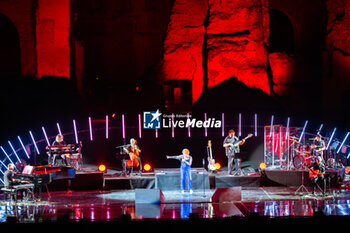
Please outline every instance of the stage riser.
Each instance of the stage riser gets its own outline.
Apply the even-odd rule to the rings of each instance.
[[[305,171],[303,175],[303,171],[297,171],[275,170],[264,170],[262,173],[261,185],[264,186],[278,186],[295,187],[300,186],[302,183],[305,185],[303,186],[312,187],[312,181],[309,177],[309,173]],[[333,171],[329,171],[328,174],[329,172],[331,178],[330,183],[331,187],[335,187],[335,188],[339,187],[339,182],[343,180],[344,176],[344,174],[343,170],[335,170]],[[302,176],[304,176],[303,178],[303,182],[302,181]]]
[[[156,173],[155,176],[155,186],[157,189],[166,190],[180,190],[181,188],[180,172],[167,172],[165,173]],[[198,189],[209,189],[209,174],[207,173],[203,173],[193,172],[191,173],[192,179],[192,188],[193,190]],[[188,187],[187,184],[186,187]]]
[[[213,188],[217,188],[234,187],[238,186],[245,187],[258,187],[260,186],[261,178],[260,176],[239,176],[235,177],[229,176],[215,176],[215,183],[213,184]]]
[[[103,173],[80,173],[82,174],[77,173],[73,179],[65,179],[55,180],[53,181],[48,185],[49,191],[72,190],[99,190],[103,189]],[[43,188],[43,191],[45,191],[45,188]]]
[[[152,178],[136,177],[138,178],[121,178],[109,179],[105,179],[104,183],[105,183],[104,189],[107,190],[116,190],[121,189],[119,190],[128,189],[133,189],[140,188],[151,189],[155,188],[155,180],[156,179]]]

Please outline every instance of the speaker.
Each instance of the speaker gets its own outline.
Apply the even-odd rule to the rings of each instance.
[[[242,187],[240,186],[236,186],[238,187],[217,188],[211,199],[213,203],[214,202],[221,202],[236,201],[240,201],[242,200],[242,196],[241,193]]]
[[[149,203],[154,204],[159,203],[163,203],[165,200],[164,196],[161,190],[159,189],[135,189],[135,203]]]

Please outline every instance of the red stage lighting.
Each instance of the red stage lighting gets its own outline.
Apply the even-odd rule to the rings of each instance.
[[[101,172],[106,172],[107,169],[105,165],[103,164],[102,164],[98,166],[98,170]]]
[[[264,162],[261,162],[259,166],[260,170],[264,170],[267,166]]]
[[[215,166],[216,170],[222,169],[221,168],[221,164],[217,162],[216,164],[215,162]]]
[[[349,173],[350,171],[350,167],[348,166],[346,167],[345,168],[345,173]]]
[[[142,167],[145,169],[143,170],[147,172],[151,171],[151,167],[152,168],[150,164],[146,164]]]

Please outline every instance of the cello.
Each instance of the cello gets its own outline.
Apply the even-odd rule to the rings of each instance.
[[[126,161],[126,167],[130,169],[131,168],[135,168],[139,167],[140,164],[139,159],[139,155],[141,151],[137,145],[136,144],[136,140],[131,140],[131,145],[130,143],[129,149],[128,149],[124,147],[124,151],[128,154],[130,159]]]

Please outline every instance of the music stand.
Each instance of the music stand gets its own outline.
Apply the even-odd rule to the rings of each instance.
[[[304,173],[305,169],[303,168],[305,168],[303,164],[302,171],[302,177],[301,175],[302,179],[301,184],[295,192],[296,195],[298,192],[302,192],[302,190],[306,191],[308,195],[309,193],[307,189],[304,184]]]

